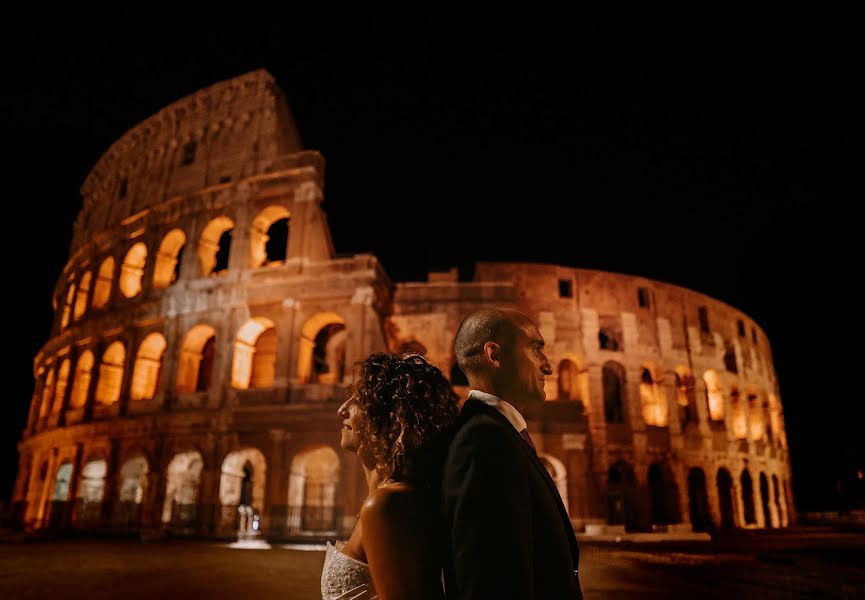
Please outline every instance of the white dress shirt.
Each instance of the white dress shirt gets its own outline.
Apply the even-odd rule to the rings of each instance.
[[[473,397],[478,400],[494,408],[509,420],[518,433],[527,428],[527,424],[524,418],[514,406],[507,402],[491,394],[481,391],[472,389],[469,393],[469,397]]]

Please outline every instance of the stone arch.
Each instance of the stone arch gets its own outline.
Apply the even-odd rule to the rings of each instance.
[[[692,530],[696,532],[702,532],[711,530],[711,522],[705,474],[703,470],[699,467],[695,467],[690,469],[688,476],[689,504],[689,515],[692,526]]]
[[[761,501],[764,518],[764,527],[769,528],[777,527],[776,522],[771,509],[770,502],[770,492],[768,480],[764,472],[760,472],[759,480]]]
[[[94,525],[100,521],[102,505],[104,494],[105,480],[107,473],[107,462],[102,458],[88,460],[82,469],[77,492],[76,520],[83,525]]]
[[[754,385],[748,385],[746,389],[749,415],[749,422],[748,427],[750,440],[755,441],[762,440],[765,435],[765,425],[764,408],[760,392]]]
[[[219,497],[224,515],[234,522],[237,507],[243,503],[260,512],[264,509],[267,469],[265,458],[261,451],[256,448],[247,448],[230,452],[222,462],[219,490]]]
[[[550,454],[540,453],[538,457],[546,468],[556,486],[565,508],[569,513],[568,480],[567,470],[563,462]]]
[[[212,326],[205,324],[198,324],[191,328],[185,337],[181,346],[176,383],[176,391],[182,393],[192,393],[208,390],[211,381],[215,349],[215,330]]]
[[[739,439],[747,439],[748,428],[746,418],[745,407],[738,387],[735,383],[730,385],[730,406],[732,421],[732,426],[734,438]]]
[[[124,297],[131,298],[139,294],[142,289],[142,281],[147,255],[147,248],[144,242],[138,242],[129,249],[124,259],[120,269],[119,288]]]
[[[52,497],[52,501],[65,502],[69,500],[71,482],[73,471],[73,464],[70,462],[65,462],[58,467],[55,476]]]
[[[54,396],[56,370],[53,364],[47,371],[44,384],[43,383],[42,393],[39,411],[39,415],[40,419],[46,417],[51,407],[52,400]]]
[[[168,232],[163,239],[157,251],[154,268],[153,287],[158,289],[167,288],[178,279],[184,249],[186,241],[186,235],[182,229],[177,228]]]
[[[231,239],[231,234],[235,225],[233,221],[227,216],[220,216],[210,221],[203,230],[200,237],[198,253],[201,271],[201,275],[205,277],[222,271],[227,268],[227,260],[230,253]]]
[[[250,232],[250,266],[254,268],[271,264],[284,262],[287,256],[287,247],[288,241],[290,212],[286,207],[278,205],[270,205],[261,210],[253,220]],[[278,247],[274,247],[278,240]]]
[[[602,374],[605,419],[607,423],[625,423],[625,369],[621,364],[613,361],[608,361],[603,365]]]
[[[197,516],[197,506],[201,473],[203,463],[201,455],[198,451],[191,450],[175,454],[167,467],[166,476],[166,488],[165,501],[163,507],[162,522],[171,524],[178,527],[186,527],[195,523]]]
[[[52,414],[59,414],[61,410],[64,397],[68,384],[71,366],[71,361],[67,358],[63,360],[58,369],[52,408],[51,410]]]
[[[680,365],[676,367],[674,371],[676,392],[677,405],[679,409],[679,418],[682,429],[699,422],[699,415],[696,402],[695,385],[695,380],[689,368]]]
[[[88,271],[83,274],[79,280],[78,289],[76,295],[73,311],[73,320],[77,320],[81,318],[86,311],[92,276],[92,272]]]
[[[642,413],[644,421],[647,425],[665,428],[668,424],[668,403],[661,384],[662,379],[658,368],[651,361],[641,365],[640,386],[640,394]]]
[[[76,293],[76,288],[74,280],[70,279],[66,291],[61,317],[60,326],[61,330],[66,328],[69,325]]]
[[[89,350],[85,350],[77,359],[73,380],[73,385],[69,403],[69,409],[76,409],[83,408],[86,404],[89,392],[91,379],[95,361],[93,352]]]
[[[104,351],[100,365],[95,398],[97,403],[108,405],[116,403],[120,397],[124,368],[125,357],[126,353],[124,345],[121,341],[115,341]]]
[[[167,343],[161,333],[153,332],[146,336],[140,344],[133,369],[130,393],[130,400],[139,400],[152,399],[155,395],[157,385],[162,363],[162,359]]]
[[[246,322],[239,330],[234,346],[231,375],[231,386],[238,389],[273,387],[275,377],[277,338],[275,326],[271,320],[263,317],[255,317]]]
[[[678,489],[670,465],[662,462],[654,462],[649,466],[647,479],[650,493],[650,514],[652,524],[660,524],[664,525],[680,522],[678,499]]]
[[[734,505],[733,492],[733,480],[729,471],[724,467],[719,468],[716,476],[716,480],[719,497],[719,501],[721,524],[721,529],[731,529],[735,527]]]
[[[703,377],[706,387],[707,401],[710,421],[724,421],[724,396],[721,381],[716,371],[710,369],[705,372]]]
[[[789,523],[789,519],[786,504],[779,488],[779,484],[777,475],[773,474],[772,477],[774,492],[775,503],[780,527],[787,527]]]
[[[620,460],[613,464],[608,471],[607,484],[608,523],[612,525],[625,525],[627,529],[634,530],[639,528],[639,508],[637,503],[636,482],[633,467],[627,462]]]
[[[584,411],[588,408],[588,372],[584,360],[576,354],[567,353],[559,363],[557,371],[557,399],[577,402],[582,406]]]
[[[113,257],[108,257],[103,260],[100,266],[95,283],[93,297],[91,303],[91,308],[102,308],[109,302],[112,287],[115,267],[115,261]]]
[[[129,456],[122,465],[119,472],[118,499],[115,509],[115,518],[118,523],[126,526],[127,530],[136,529],[141,519],[141,508],[146,489],[149,466],[146,456],[142,453],[136,453]]]
[[[302,329],[298,354],[297,377],[301,383],[341,383],[344,374],[345,362],[345,343],[346,337],[345,320],[334,312],[321,312],[309,318]]]
[[[741,486],[741,491],[744,515],[744,521],[745,525],[755,525],[757,522],[755,508],[753,482],[750,474],[747,468],[744,468],[740,476]]]
[[[340,524],[340,515],[336,505],[336,491],[339,483],[340,463],[337,453],[329,446],[314,446],[302,450],[293,458],[289,473],[287,526],[290,533],[316,533],[338,531]]]

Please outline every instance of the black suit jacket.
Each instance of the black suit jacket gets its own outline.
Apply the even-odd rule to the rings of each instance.
[[[579,552],[573,528],[555,485],[541,461],[504,415],[485,403],[471,397],[465,403],[452,435],[443,469],[441,504],[445,542],[444,570],[446,593],[449,600],[505,598],[549,600],[582,598],[578,575]]]

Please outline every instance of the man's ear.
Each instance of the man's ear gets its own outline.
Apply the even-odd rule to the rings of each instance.
[[[486,361],[497,368],[501,366],[501,346],[495,342],[489,341],[484,344],[483,350]]]

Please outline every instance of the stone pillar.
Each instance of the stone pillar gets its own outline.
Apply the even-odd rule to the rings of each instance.
[[[119,472],[120,467],[119,463],[119,445],[116,439],[109,440],[109,451],[106,457],[107,468],[104,482],[103,497],[101,508],[101,516],[103,524],[112,524],[112,519],[115,512],[114,508],[119,494],[118,486]]]
[[[273,537],[278,537],[282,535],[287,516],[287,484],[286,469],[284,465],[285,453],[285,440],[286,432],[281,429],[269,429],[270,445],[267,461],[268,465],[264,513],[263,518],[267,520],[262,524],[266,532]]]
[[[137,355],[138,347],[142,340],[140,334],[136,328],[128,335],[126,355],[124,362],[124,366],[119,399],[118,416],[123,417],[127,415],[130,398],[131,383]]]

